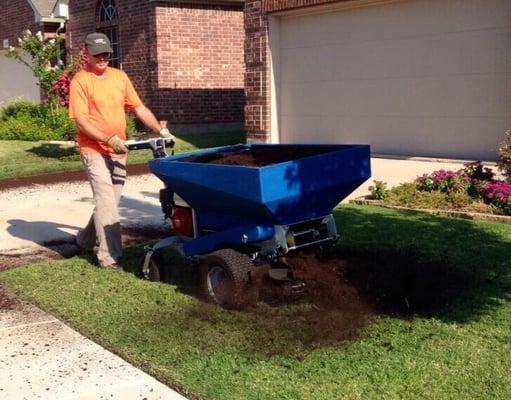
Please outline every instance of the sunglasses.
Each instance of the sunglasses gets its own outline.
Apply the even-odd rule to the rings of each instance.
[[[93,55],[94,58],[99,59],[110,59],[111,55],[110,53],[99,53],[101,54]]]

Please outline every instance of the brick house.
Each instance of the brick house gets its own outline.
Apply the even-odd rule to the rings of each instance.
[[[244,119],[244,71],[243,48],[244,43],[243,22],[243,0],[191,0],[187,1],[145,0],[101,0],[92,2],[75,0],[69,0],[70,17],[66,27],[68,48],[75,55],[83,45],[86,34],[95,31],[102,31],[110,37],[114,48],[113,65],[121,67],[130,77],[144,102],[150,107],[158,118],[168,120],[174,131],[195,131],[236,130],[243,129]]]
[[[0,102],[8,100],[14,97],[23,97],[35,101],[39,101],[40,93],[35,79],[29,69],[13,60],[5,57],[5,53],[9,46],[16,46],[18,39],[24,30],[29,29],[34,33],[41,31],[44,38],[54,37],[56,33],[67,20],[67,0],[10,0],[3,2],[0,18]]]
[[[246,54],[246,124],[250,141],[301,143],[307,142],[330,143],[370,143],[374,153],[460,158],[495,159],[497,148],[511,122],[511,0],[247,0],[245,4]]]

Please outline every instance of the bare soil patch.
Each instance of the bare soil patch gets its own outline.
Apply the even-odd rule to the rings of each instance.
[[[307,286],[307,297],[323,308],[349,307],[358,310],[367,309],[366,305],[375,312],[396,315],[431,315],[441,312],[458,300],[471,286],[476,279],[466,272],[440,262],[422,261],[413,254],[391,252],[374,254],[362,253],[349,253],[319,257],[312,253],[302,253],[294,254],[288,261],[294,272],[296,278],[304,281]]]
[[[420,261],[412,254],[393,253],[367,254],[346,253],[327,256],[319,256],[311,252],[299,252],[287,258],[287,263],[292,270],[295,279],[303,281],[306,285],[305,295],[296,298],[283,291],[281,286],[267,279],[261,285],[261,300],[272,306],[277,307],[293,302],[309,304],[308,308],[301,308],[295,313],[277,316],[279,326],[287,326],[294,331],[306,347],[319,347],[337,345],[349,340],[357,339],[372,320],[381,315],[390,315],[408,320],[418,316],[432,316],[442,314],[454,303],[460,300],[472,286],[474,278],[442,263]],[[259,313],[258,308],[245,310],[249,313]]]
[[[85,172],[82,170],[78,171],[69,171],[39,175],[35,176],[6,179],[0,180],[0,191],[17,188],[38,185],[45,185],[59,183],[75,182],[87,180]],[[146,174],[150,173],[147,162],[143,164],[129,164],[127,168],[128,170],[128,175],[134,176]]]
[[[21,307],[22,303],[18,298],[4,288],[4,287],[0,286],[0,311],[19,309]]]

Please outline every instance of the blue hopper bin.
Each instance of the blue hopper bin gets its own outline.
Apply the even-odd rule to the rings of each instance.
[[[166,186],[189,204],[195,211],[203,229],[218,231],[248,224],[267,225],[286,225],[330,214],[334,207],[370,177],[370,147],[365,145],[253,145],[239,144],[155,159],[149,162],[150,170],[163,181]],[[234,153],[248,151],[260,154],[272,154],[277,157],[278,162],[258,167],[212,163],[207,161],[222,153]]]
[[[305,283],[294,278],[283,257],[290,252],[306,247],[315,246],[319,251],[335,243],[338,236],[332,209],[371,176],[369,145],[265,145],[259,144],[226,146],[173,156],[166,156],[164,139],[132,143],[130,149],[151,148],[155,158],[149,162],[150,170],[164,182],[165,188],[160,191],[160,201],[166,217],[171,217],[174,231],[171,235],[148,247],[141,266],[141,273],[146,279],[157,280],[167,275],[168,268],[154,254],[167,247],[174,248],[199,267],[202,296],[207,300],[230,307],[244,306],[257,300],[259,289],[253,278],[262,274],[281,283],[283,290],[293,295],[303,293]],[[176,195],[185,201],[185,206]]]

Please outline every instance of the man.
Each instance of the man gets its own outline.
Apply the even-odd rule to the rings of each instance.
[[[83,164],[92,188],[95,206],[92,216],[86,228],[77,235],[77,246],[84,250],[90,250],[97,245],[97,257],[99,266],[108,269],[118,269],[117,261],[122,254],[121,233],[118,210],[118,205],[126,176],[126,158],[128,150],[125,144],[126,136],[125,110],[134,111],[137,116],[148,128],[166,138],[174,138],[169,129],[161,126],[153,114],[141,101],[127,75],[122,71],[108,66],[112,48],[108,37],[101,33],[93,33],[86,36],[85,49],[88,60],[86,66],[74,76],[70,88],[69,116],[75,121],[77,128],[77,139]]]

